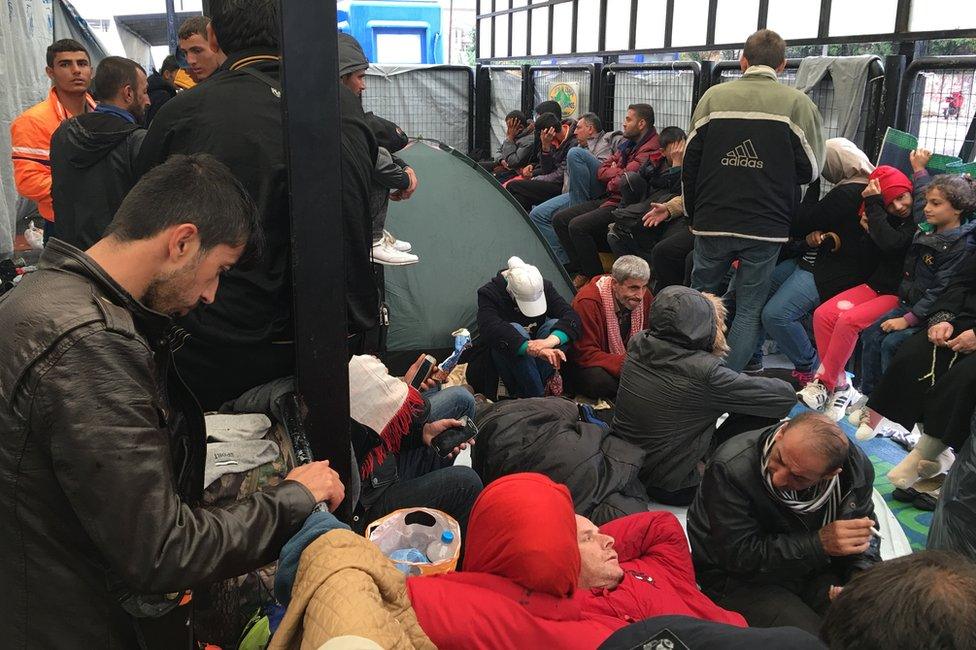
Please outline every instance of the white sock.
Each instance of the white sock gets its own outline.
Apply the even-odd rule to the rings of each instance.
[[[933,463],[947,447],[942,441],[934,437],[922,434],[914,449],[895,467],[886,475],[895,487],[906,489],[909,488],[922,478],[921,472],[931,472]],[[929,460],[922,469],[919,464]]]

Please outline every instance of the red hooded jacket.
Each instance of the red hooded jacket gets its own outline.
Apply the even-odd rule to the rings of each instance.
[[[440,650],[496,650],[516,648],[534,648],[567,650],[596,648],[617,629],[626,625],[620,618],[598,614],[584,614],[576,586],[581,569],[573,503],[567,488],[539,474],[521,473],[500,478],[486,487],[475,503],[469,520],[463,572],[411,578],[407,582],[407,590],[421,627]]]
[[[651,617],[666,615],[683,615],[743,627],[747,626],[745,619],[738,613],[722,609],[699,590],[687,540],[679,521],[672,513],[663,511],[633,514],[610,522],[600,528],[600,532],[614,538],[619,563],[625,572],[624,579],[615,590],[595,589],[583,593],[583,611],[588,614],[616,616],[627,624]]]
[[[571,305],[581,319],[581,335],[574,343],[572,350],[572,360],[581,368],[601,367],[614,377],[619,378],[626,354],[615,355],[609,352],[607,323],[599,290],[596,284],[602,276],[597,276],[578,291]],[[652,299],[650,292],[644,289],[643,322],[646,328],[648,321],[648,314]],[[631,336],[637,332],[631,330]]]

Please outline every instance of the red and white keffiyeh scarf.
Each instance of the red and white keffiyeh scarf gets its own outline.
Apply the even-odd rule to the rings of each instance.
[[[610,354],[621,355],[626,354],[626,345],[622,338],[616,308],[616,302],[611,289],[612,277],[608,274],[598,279],[596,284],[600,295],[607,327],[607,335]],[[632,311],[631,324],[631,333],[643,330],[644,297],[642,295],[639,305]]]

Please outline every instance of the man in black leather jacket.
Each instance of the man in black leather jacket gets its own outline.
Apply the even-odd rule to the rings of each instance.
[[[176,155],[149,173],[130,191],[104,237],[85,253],[53,238],[43,253],[38,269],[0,299],[0,443],[0,609],[4,614],[3,648],[190,648],[190,607],[180,605],[188,588],[242,574],[272,561],[319,501],[337,505],[344,498],[343,486],[326,461],[294,469],[282,483],[225,508],[200,508],[206,450],[203,413],[173,367],[170,344],[171,318],[213,300],[221,274],[235,265],[245,249],[260,242],[255,205],[241,184],[214,157]]]
[[[876,525],[872,499],[874,473],[872,464],[858,447],[851,443],[835,423],[821,414],[808,412],[782,425],[736,436],[719,447],[707,468],[698,493],[688,513],[688,531],[697,576],[703,591],[721,606],[742,613],[751,626],[765,627],[791,625],[817,634],[822,616],[837,590],[855,573],[880,561],[878,537],[871,530]]]

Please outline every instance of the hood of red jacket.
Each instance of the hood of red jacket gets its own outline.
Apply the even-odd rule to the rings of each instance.
[[[464,570],[491,574],[507,578],[526,589],[559,597],[573,595],[580,572],[580,560],[573,503],[568,489],[540,474],[520,473],[500,478],[487,486],[474,504],[469,520],[465,550]]]

